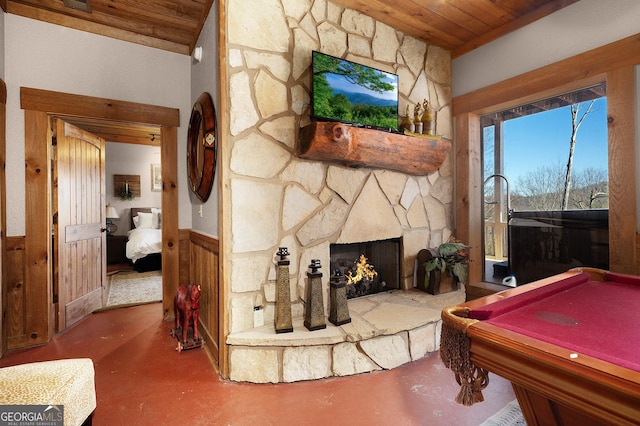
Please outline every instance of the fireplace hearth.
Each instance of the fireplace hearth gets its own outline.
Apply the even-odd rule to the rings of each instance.
[[[330,267],[333,275],[339,274],[344,276],[347,283],[347,298],[350,299],[400,288],[401,276],[400,266],[401,262],[401,238],[345,244],[330,244]]]

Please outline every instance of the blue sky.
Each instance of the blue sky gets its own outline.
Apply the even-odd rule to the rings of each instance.
[[[367,94],[379,98],[397,100],[398,96],[397,91],[397,77],[394,75],[386,73],[382,71],[378,71],[386,76],[383,81],[394,84],[395,90],[389,92],[379,93],[365,88],[361,86],[352,84],[346,81],[345,77],[329,73],[326,76],[327,81],[331,88],[351,92],[355,92]]]
[[[541,113],[506,121],[504,127],[505,150],[504,154],[505,174],[512,184],[512,190],[517,190],[517,182],[520,175],[546,165],[567,164],[571,131],[571,118],[568,106]],[[606,98],[600,98],[595,103],[592,110],[578,130],[574,159],[573,171],[578,171],[589,167],[607,170],[608,160],[606,110]],[[588,102],[581,107],[581,111],[587,110]]]

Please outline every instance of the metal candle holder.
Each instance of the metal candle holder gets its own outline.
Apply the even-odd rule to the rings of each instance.
[[[345,277],[341,274],[339,270],[336,270],[334,275],[330,278],[330,310],[329,321],[337,326],[352,322],[349,313],[347,301]]]
[[[276,274],[276,299],[275,322],[275,329],[276,333],[293,332],[291,306],[289,268],[290,261],[286,258],[289,254],[287,247],[280,247],[278,252],[276,253],[280,258],[277,263]]]
[[[324,315],[324,307],[322,289],[322,273],[317,271],[321,267],[319,259],[312,259],[309,267],[312,271],[307,273],[308,280],[306,290],[306,307],[304,324],[307,329],[311,331],[327,328]]]

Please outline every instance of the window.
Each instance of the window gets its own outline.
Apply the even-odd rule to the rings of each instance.
[[[483,154],[483,183],[485,233],[485,280],[492,281],[492,268],[488,262],[507,262],[510,242],[507,225],[512,212],[537,211],[558,211],[608,208],[608,165],[607,110],[604,83],[592,87],[483,116],[481,120]]]

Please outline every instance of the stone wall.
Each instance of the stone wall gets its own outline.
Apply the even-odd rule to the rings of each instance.
[[[265,325],[273,325],[275,293],[275,254],[281,245],[290,250],[291,294],[293,316],[303,316],[306,274],[311,259],[320,259],[323,266],[329,266],[329,245],[402,237],[404,289],[412,286],[413,260],[420,249],[437,245],[450,236],[453,187],[452,162],[449,156],[439,171],[427,176],[413,176],[380,169],[352,169],[333,164],[297,159],[295,150],[299,128],[309,123],[311,72],[311,51],[315,50],[399,74],[400,112],[427,98],[435,111],[436,133],[448,139],[452,137],[451,108],[451,72],[449,52],[406,35],[369,17],[325,0],[228,0],[227,19],[229,110],[230,127],[228,133],[230,164],[223,164],[226,190],[231,204],[231,239],[229,296],[230,334],[253,329],[253,309],[255,304],[263,304]],[[328,295],[329,270],[321,269],[324,284]],[[328,313],[328,297],[324,299]]]

